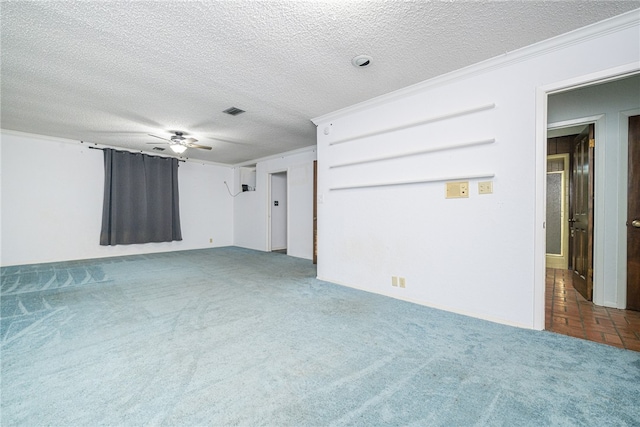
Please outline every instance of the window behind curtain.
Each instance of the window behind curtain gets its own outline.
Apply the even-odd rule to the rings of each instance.
[[[174,158],[165,158],[143,154],[117,151],[112,149],[104,149],[105,178],[102,227],[99,245],[128,244],[182,240],[179,213],[178,176],[178,160]]]

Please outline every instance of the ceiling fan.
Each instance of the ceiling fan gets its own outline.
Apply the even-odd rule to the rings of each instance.
[[[161,144],[168,144],[173,151],[179,154],[183,153],[187,148],[196,148],[200,149],[211,150],[213,147],[195,144],[198,140],[194,138],[184,138],[184,132],[175,131],[173,135],[169,139],[152,134],[148,134],[148,135],[168,142],[160,143]],[[147,143],[150,144],[159,144],[157,143]]]

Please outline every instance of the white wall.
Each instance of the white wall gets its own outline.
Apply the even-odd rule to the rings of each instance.
[[[544,267],[544,172],[546,117],[539,113],[539,88],[618,67],[639,68],[640,55],[638,15],[636,11],[621,19],[557,38],[314,120],[318,127],[319,210],[318,214],[319,252],[318,276],[322,279],[382,294],[502,323],[541,329],[544,325]],[[444,182],[347,189],[338,187],[493,174],[494,195],[478,195],[477,184],[487,178],[470,179],[470,197],[466,199],[445,199]],[[464,142],[496,138],[494,143],[435,152],[336,168],[330,166],[349,162],[402,154]],[[479,112],[414,126],[408,124],[458,111],[492,104],[496,106]],[[406,288],[391,287],[391,276],[406,277]],[[332,145],[343,138],[362,136],[348,142]],[[374,134],[378,131],[394,128],[398,130]]]
[[[264,251],[268,250],[268,227],[270,202],[268,191],[269,174],[287,171],[288,187],[288,233],[287,254],[291,256],[308,259],[312,259],[313,249],[313,162],[316,158],[315,149],[309,148],[262,160],[256,161],[256,191],[244,192],[234,198],[234,241],[236,246],[244,247]],[[235,169],[236,178],[235,182],[239,182],[240,167]],[[237,185],[235,192],[240,191]]]
[[[76,142],[19,133],[2,131],[0,144],[2,173],[1,190],[1,266],[128,255],[233,245],[233,205],[227,196],[225,186],[217,184],[233,178],[233,170],[228,167],[190,162],[180,163],[179,174],[180,209],[183,240],[179,242],[126,245],[107,247],[99,245],[104,182],[103,157],[102,151],[91,149]]]
[[[626,308],[626,209],[628,144],[628,116],[640,113],[640,75],[624,79],[561,93],[549,96],[548,107],[548,122],[552,124],[563,124],[596,120],[596,139],[595,172],[596,188],[594,213],[596,221],[594,256],[594,300],[596,304],[619,308]]]

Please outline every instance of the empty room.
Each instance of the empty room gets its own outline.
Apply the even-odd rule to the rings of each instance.
[[[0,234],[0,424],[7,426],[143,426],[295,426],[640,425],[640,22],[638,1],[238,1],[161,1],[157,2],[1,1]]]

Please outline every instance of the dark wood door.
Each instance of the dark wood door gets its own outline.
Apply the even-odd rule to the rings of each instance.
[[[627,308],[633,310],[640,310],[640,116],[634,116],[629,118],[629,137],[628,160],[628,197],[627,232]]]
[[[317,264],[317,203],[317,161],[314,161],[313,164],[313,258],[313,264]]]
[[[571,263],[574,273],[573,284],[577,291],[586,299],[591,301],[593,292],[593,231],[594,151],[595,144],[594,135],[594,125],[590,125],[575,139],[571,160],[572,166],[570,200],[570,231]]]

